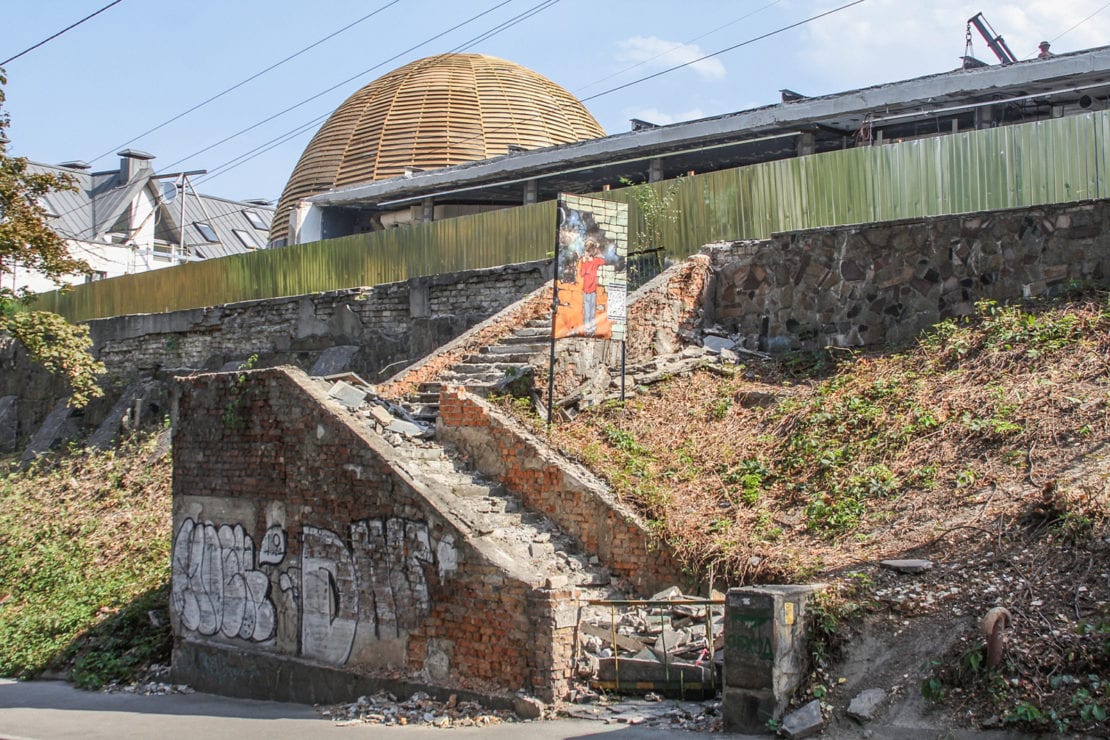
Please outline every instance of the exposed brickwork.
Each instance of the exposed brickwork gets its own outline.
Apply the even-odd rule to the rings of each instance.
[[[182,381],[174,430],[174,527],[173,622],[178,640],[303,659],[345,671],[402,678],[486,692],[508,692],[523,688],[549,700],[566,694],[571,670],[574,620],[560,620],[560,614],[574,613],[575,595],[568,591],[543,591],[498,567],[468,540],[468,531],[422,483],[409,480],[390,464],[393,448],[334,408],[317,385],[294,369],[282,369],[196,376]]]
[[[663,542],[652,536],[635,514],[615,500],[604,485],[583,468],[560,458],[543,443],[506,416],[460,388],[450,387],[441,392],[437,436],[462,451],[481,472],[502,482],[521,497],[525,507],[546,514],[563,530],[577,539],[585,551],[593,553],[609,568],[632,583],[640,592],[649,593],[684,582],[685,578]]]
[[[636,291],[629,299],[626,341],[626,361],[630,363],[641,362],[658,355],[679,351],[685,345],[680,335],[700,326],[704,293],[711,275],[710,258],[704,255],[697,255],[671,267]],[[591,379],[599,377],[607,384],[610,371],[616,373],[620,367],[620,343],[616,341],[579,338],[559,339],[556,352],[555,375],[555,397],[559,398]]]
[[[551,287],[547,285],[537,289],[527,296],[495,316],[481,323],[420,361],[408,367],[378,387],[379,394],[397,400],[414,391],[423,383],[433,381],[445,371],[481,349],[494,344],[534,319],[550,315],[551,299]]]

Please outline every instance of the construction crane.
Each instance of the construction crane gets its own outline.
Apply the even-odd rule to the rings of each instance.
[[[996,33],[984,16],[981,11],[967,20],[964,62],[965,68],[971,67],[986,66],[986,64],[972,56],[972,27],[974,27],[985,40],[990,49],[1004,66],[1018,61],[1001,35]]]

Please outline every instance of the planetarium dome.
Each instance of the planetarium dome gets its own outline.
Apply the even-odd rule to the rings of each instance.
[[[604,131],[583,105],[568,91],[532,70],[499,58],[477,54],[444,54],[411,62],[375,80],[351,95],[324,123],[303,152],[278,202],[270,236],[272,243],[287,238],[290,211],[299,200],[334,188],[401,176],[408,170],[428,170],[507,154],[510,146],[534,149],[606,136]]]

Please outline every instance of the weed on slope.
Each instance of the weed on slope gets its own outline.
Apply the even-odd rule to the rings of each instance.
[[[102,452],[67,451],[41,459],[26,471],[0,476],[0,676],[33,677],[48,668],[65,671],[79,685],[89,687],[130,678],[136,670],[153,661],[168,663],[170,642],[166,598],[169,573],[171,464],[155,436],[138,436],[114,450]]]

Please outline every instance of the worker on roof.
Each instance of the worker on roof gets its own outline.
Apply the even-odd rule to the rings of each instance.
[[[1055,56],[1050,50],[1050,43],[1047,41],[1042,41],[1039,45],[1039,52],[1037,58],[1040,59],[1045,59]]]

